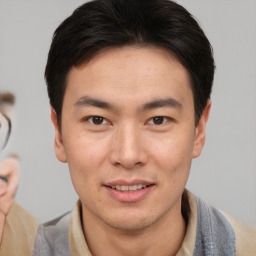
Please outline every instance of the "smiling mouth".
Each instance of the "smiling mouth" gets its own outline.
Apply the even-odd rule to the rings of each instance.
[[[154,184],[146,185],[142,184],[139,184],[135,185],[129,185],[131,186],[123,185],[107,186],[107,187],[123,192],[131,192],[145,189],[146,188],[153,185]]]

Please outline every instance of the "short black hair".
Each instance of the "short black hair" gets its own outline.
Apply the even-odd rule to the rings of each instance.
[[[54,34],[48,57],[45,73],[45,75],[50,103],[56,112],[59,126],[60,129],[62,107],[66,84],[67,75],[71,68],[82,64],[94,56],[103,49],[133,45],[147,46],[149,45],[164,48],[176,56],[176,57],[189,73],[191,86],[193,92],[195,112],[195,123],[197,124],[203,112],[211,93],[214,75],[215,66],[213,56],[212,48],[207,38],[197,22],[187,10],[173,1],[166,0],[94,0],[84,4],[75,10],[71,16],[64,20],[56,30]]]

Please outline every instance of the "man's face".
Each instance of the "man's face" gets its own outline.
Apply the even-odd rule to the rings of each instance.
[[[72,68],[68,75],[67,86],[63,102],[61,135],[58,129],[54,110],[52,116],[56,131],[55,147],[57,156],[61,162],[68,162],[72,181],[82,203],[83,215],[90,217],[106,226],[126,230],[142,229],[160,221],[167,216],[177,216],[181,214],[181,197],[188,177],[192,159],[200,154],[204,141],[204,128],[208,113],[204,114],[195,128],[193,97],[187,72],[177,59],[165,50],[151,47],[125,47],[107,50],[100,53],[88,62],[77,68]]]

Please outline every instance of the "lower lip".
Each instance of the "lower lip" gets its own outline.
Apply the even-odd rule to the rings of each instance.
[[[136,202],[141,200],[145,198],[152,190],[154,186],[152,185],[147,187],[146,188],[134,191],[124,191],[124,192],[114,189],[113,189],[110,187],[105,186],[108,192],[111,196],[112,197],[118,201],[123,202]]]

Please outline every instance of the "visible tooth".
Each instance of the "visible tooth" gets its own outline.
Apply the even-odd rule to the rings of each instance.
[[[129,186],[129,191],[136,191],[138,189],[137,186],[138,185],[132,185],[134,186]]]
[[[139,184],[137,185],[130,185],[132,186],[121,185],[111,186],[112,189],[115,189],[121,191],[134,191],[142,189],[147,187],[147,185]]]
[[[122,185],[121,188],[122,191],[128,191],[128,186]]]

